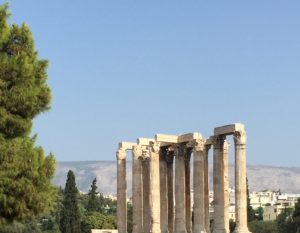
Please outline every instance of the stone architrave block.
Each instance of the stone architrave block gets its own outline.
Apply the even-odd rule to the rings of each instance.
[[[132,150],[132,147],[137,145],[137,143],[131,142],[127,142],[123,141],[119,143],[119,149],[126,150]]]
[[[189,142],[195,140],[202,139],[202,135],[200,133],[194,132],[192,133],[185,134],[178,136],[178,143]]]
[[[245,131],[245,129],[244,125],[240,123],[236,123],[236,124],[227,125],[219,127],[216,127],[214,130],[214,135],[231,135],[235,133],[233,132],[240,131]]]
[[[138,138],[137,140],[137,144],[143,146],[149,146],[150,141],[151,142],[154,142],[155,140],[156,139],[146,138]]]

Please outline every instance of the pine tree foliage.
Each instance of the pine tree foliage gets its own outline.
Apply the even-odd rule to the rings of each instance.
[[[55,160],[53,155],[45,156],[42,148],[34,146],[36,136],[30,137],[33,118],[40,113],[49,109],[51,97],[50,90],[46,83],[47,79],[47,73],[46,71],[48,62],[39,58],[34,46],[34,41],[29,28],[25,23],[20,26],[8,24],[9,13],[7,4],[0,6],[0,225],[7,222],[11,222],[15,220],[23,220],[31,218],[46,210],[50,207],[53,200],[55,190],[51,183],[55,168]]]
[[[63,204],[60,219],[60,229],[62,233],[80,233],[81,231],[80,213],[78,205],[78,190],[76,186],[75,177],[74,173],[70,170],[68,173],[67,178],[64,194]]]

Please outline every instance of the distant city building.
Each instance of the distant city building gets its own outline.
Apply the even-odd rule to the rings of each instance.
[[[268,205],[274,205],[277,201],[279,194],[280,196],[280,191],[276,191],[276,192],[268,190],[264,190],[266,191],[253,192],[249,194],[250,198],[250,205],[251,205],[253,209],[258,209],[256,208],[261,207],[263,208]]]

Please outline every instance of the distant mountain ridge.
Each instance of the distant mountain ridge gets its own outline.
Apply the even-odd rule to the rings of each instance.
[[[74,162],[59,162],[57,165],[56,173],[53,181],[55,185],[64,187],[68,170],[73,170],[76,176],[76,181],[78,189],[83,192],[88,192],[93,179],[96,177],[98,188],[103,194],[116,194],[116,161],[78,161]],[[267,189],[272,190],[280,190],[287,193],[300,193],[300,167],[278,167],[263,165],[248,165],[247,171],[248,175],[249,189],[252,191],[258,191]],[[127,162],[127,170],[128,192],[131,196],[131,162]],[[230,186],[233,187],[234,183],[234,167],[230,164],[229,170]],[[209,170],[210,180],[210,184],[212,180],[212,166]]]

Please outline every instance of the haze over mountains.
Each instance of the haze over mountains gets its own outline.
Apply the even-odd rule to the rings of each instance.
[[[98,182],[97,181],[98,189],[104,194],[116,194],[116,161],[80,161],[78,162],[59,162],[57,166],[56,173],[54,179],[54,184],[58,186],[64,187],[68,170],[73,170],[76,176],[76,181],[78,189],[83,192],[88,192],[93,179],[96,177]],[[300,193],[300,167],[279,167],[259,165],[248,165],[248,179],[250,191],[259,191],[267,189],[272,190],[280,190],[287,193]],[[131,162],[127,162],[127,173],[128,191],[130,197],[131,195]],[[233,187],[234,181],[234,168],[231,164],[229,169],[230,187]],[[212,180],[212,167],[210,167],[210,184]],[[211,183],[210,190],[212,187]]]

